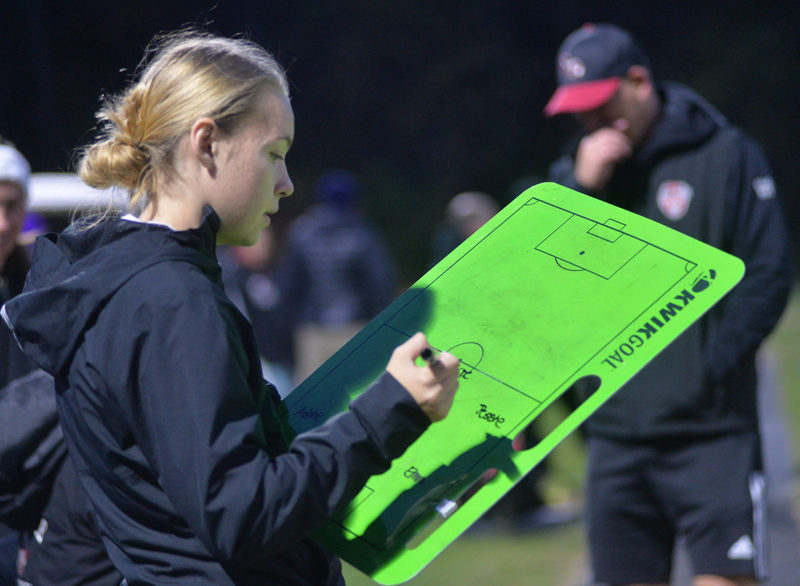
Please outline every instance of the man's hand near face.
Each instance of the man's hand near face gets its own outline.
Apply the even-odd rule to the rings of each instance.
[[[633,152],[633,146],[631,141],[625,133],[628,127],[628,122],[624,119],[618,119],[610,126],[604,126],[586,135],[580,142],[575,160],[574,172],[576,181],[582,186],[593,192],[599,191],[605,187],[610,180],[617,165],[622,161],[630,157]]]

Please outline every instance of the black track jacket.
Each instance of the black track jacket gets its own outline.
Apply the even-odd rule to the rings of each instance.
[[[678,84],[660,84],[659,89],[663,108],[654,130],[634,156],[618,166],[608,187],[594,196],[660,222],[741,258],[747,266],[743,281],[707,315],[675,341],[640,372],[587,421],[589,433],[625,440],[664,438],[679,435],[700,435],[757,430],[755,352],[775,325],[785,307],[792,282],[789,241],[771,173],[762,150],[694,92]],[[575,181],[573,167],[579,136],[551,167],[551,180],[579,191],[589,193]]]
[[[273,386],[264,383],[251,327],[224,294],[214,250],[219,218],[208,208],[201,228],[182,232],[121,219],[39,238],[25,292],[4,307],[3,314],[29,357],[56,377],[59,413],[70,453],[78,475],[95,508],[108,554],[130,584],[239,584],[324,585],[341,583],[341,564],[309,536],[340,505],[355,496],[370,476],[384,471],[428,426],[429,420],[401,385],[386,372],[371,388],[353,401],[350,410],[289,442],[281,422],[282,405]]]

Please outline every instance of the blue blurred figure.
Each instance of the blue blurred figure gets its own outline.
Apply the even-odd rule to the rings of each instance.
[[[285,264],[281,263],[276,235],[272,227],[263,229],[257,243],[252,246],[220,248],[218,258],[223,270],[223,279],[227,295],[252,324],[261,358],[262,371],[264,378],[275,385],[282,397],[288,394],[294,386],[293,321],[286,289]]]
[[[290,298],[296,306],[297,325],[295,332],[296,379],[302,381],[393,300],[396,286],[396,272],[382,237],[364,217],[359,206],[363,193],[362,182],[350,171],[335,169],[324,172],[313,185],[317,203],[293,222],[287,235],[286,263]]]

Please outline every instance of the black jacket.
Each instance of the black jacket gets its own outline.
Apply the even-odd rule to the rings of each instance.
[[[114,567],[102,543],[96,516],[76,475],[71,459],[67,456],[62,461],[51,483],[52,489],[36,530],[24,534],[23,547],[26,559],[20,583],[35,586],[119,586],[123,579]]]
[[[88,229],[74,228],[38,240],[25,292],[4,307],[4,316],[32,360],[56,376],[59,414],[76,471],[97,512],[107,551],[129,584],[337,584],[341,579],[339,562],[308,536],[342,504],[357,494],[369,476],[383,472],[425,429],[430,422],[406,391],[388,373],[351,404],[351,409],[290,442],[282,421],[283,408],[273,387],[264,383],[252,328],[224,294],[214,250],[218,216],[208,209],[201,228],[178,233],[161,226],[114,219]]]
[[[22,352],[14,341],[9,331],[5,328],[0,328],[0,389],[16,378],[26,375],[36,367]],[[18,246],[12,252],[0,272],[0,306],[4,303],[20,293],[23,287],[27,273],[30,267],[26,251],[22,246]]]
[[[699,322],[682,335],[629,382],[588,421],[589,432],[621,439],[659,438],[683,434],[707,434],[757,430],[755,355],[759,346],[777,322],[785,306],[791,286],[789,241],[771,173],[761,148],[692,91],[675,83],[659,85],[662,113],[648,139],[632,158],[619,165],[606,189],[592,195],[655,220],[737,256],[746,263],[746,275],[740,284]],[[577,136],[551,168],[551,180],[588,194],[575,180],[573,170],[575,153],[581,136]]]

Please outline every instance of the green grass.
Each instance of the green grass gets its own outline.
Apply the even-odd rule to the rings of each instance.
[[[580,584],[585,565],[583,559],[583,537],[581,525],[577,523],[555,529],[525,534],[506,533],[495,536],[473,536],[468,533],[455,542],[416,577],[405,583],[411,586],[440,586],[454,584],[461,586],[531,586],[571,586]],[[345,576],[348,586],[364,586],[376,584],[373,580],[346,565]]]
[[[795,470],[800,470],[800,407],[800,288],[796,287],[789,304],[776,329],[765,343],[765,348],[776,360],[781,391],[780,400],[785,409],[787,431],[792,442],[791,451],[794,457]]]
[[[580,522],[565,526],[526,534],[509,532],[489,536],[466,534],[456,541],[416,577],[407,583],[412,586],[436,586],[454,584],[461,586],[515,586],[519,585],[554,586],[576,586],[583,583],[585,565],[584,528]],[[796,289],[788,307],[776,329],[766,342],[764,348],[777,363],[779,386],[779,402],[783,406],[791,442],[790,451],[793,456],[795,470],[800,470],[800,404],[800,289]],[[552,503],[580,497],[582,491],[584,455],[581,440],[573,433],[549,457],[549,473],[545,483],[545,493]],[[371,586],[376,582],[345,564],[345,575],[348,586]],[[800,511],[800,491],[798,491],[797,510]]]
[[[780,393],[777,398],[785,417],[784,423],[790,444],[789,451],[793,461],[793,468],[796,479],[800,479],[800,287],[795,287],[792,298],[776,329],[767,340],[764,347],[774,359],[777,367]],[[794,518],[800,522],[800,484],[796,480],[794,488]]]

